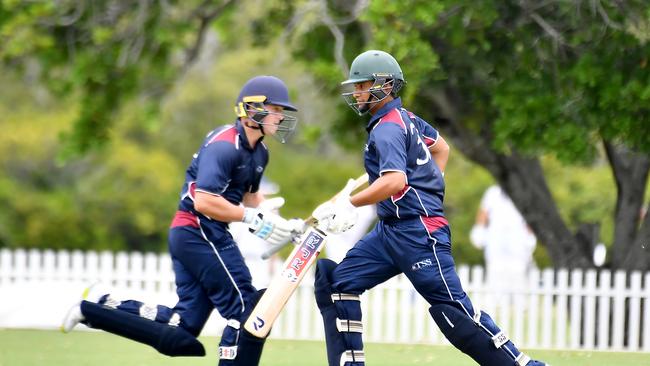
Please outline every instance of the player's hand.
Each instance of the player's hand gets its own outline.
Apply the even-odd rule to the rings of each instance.
[[[283,197],[277,196],[276,197],[268,198],[263,201],[259,204],[258,208],[263,211],[269,211],[273,212],[278,210],[285,204],[285,200]]]
[[[249,224],[249,231],[255,235],[265,240],[273,245],[280,245],[281,243],[285,243],[292,238],[292,230],[296,226],[280,216],[270,212],[258,209],[250,208],[245,208],[243,222]]]
[[[302,219],[298,218],[294,218],[287,221],[290,223],[292,235],[293,237],[300,236],[306,231],[306,225],[304,221]]]
[[[289,224],[292,226],[291,235],[287,240],[281,243],[272,245],[267,251],[262,254],[261,259],[265,260],[269,259],[275,253],[281,250],[286,245],[290,243],[288,242],[293,242],[294,244],[298,244],[301,236],[302,236],[307,228],[306,224],[302,219],[298,219],[294,218],[289,220]]]
[[[355,181],[350,179],[345,187],[339,194],[337,198],[334,202],[329,201],[319,206],[313,211],[312,215],[318,222],[318,228],[335,234],[344,232],[350,229],[356,223],[358,214],[355,206],[350,201],[350,195],[354,189]]]
[[[290,242],[294,242],[295,243],[297,239],[304,234],[306,227],[306,223],[301,219],[295,218],[287,220],[289,224],[290,228],[290,235],[285,238],[279,243],[271,243],[273,247],[283,247]]]

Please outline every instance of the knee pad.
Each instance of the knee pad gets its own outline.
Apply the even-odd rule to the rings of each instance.
[[[181,327],[157,322],[143,317],[87,301],[81,301],[81,310],[87,324],[91,327],[103,330],[151,346],[163,354],[170,356],[205,356],[205,350],[202,344],[191,334]]]
[[[347,294],[335,292],[331,284],[331,274],[337,264],[329,259],[322,259],[317,262],[315,281],[315,295],[317,304],[323,317],[329,366],[359,366],[364,365],[365,357],[363,350],[362,334],[363,330],[361,319],[362,318],[359,295],[355,294]]]
[[[499,329],[489,315],[483,312],[467,308],[461,304],[445,304],[431,305],[429,312],[445,337],[458,349],[471,357],[482,366],[495,366],[514,365],[521,366],[530,365],[531,359],[517,349],[504,332]],[[474,314],[469,313],[470,309]]]

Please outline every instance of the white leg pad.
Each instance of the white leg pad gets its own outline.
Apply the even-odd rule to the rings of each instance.
[[[518,366],[526,366],[531,360],[531,358],[522,352],[516,357],[515,361]]]
[[[106,299],[103,305],[114,309],[117,309],[118,306],[121,305],[121,301],[118,300],[113,298],[109,295]]]
[[[332,302],[339,301],[360,301],[360,299],[359,295],[350,294],[338,293],[333,293],[331,296]]]
[[[350,320],[346,319],[341,319],[337,318],[336,321],[336,325],[339,332],[351,332],[362,333],[363,331],[363,325],[361,321]]]
[[[235,319],[228,319],[226,325],[237,330],[239,330],[241,325],[239,321]]]
[[[219,359],[229,360],[233,360],[235,359],[237,355],[237,351],[238,347],[236,346],[220,346],[218,349],[219,355]]]
[[[181,323],[180,322],[181,319],[179,314],[174,312],[170,318],[168,325],[173,326],[177,326]]]
[[[477,307],[475,305],[474,312],[473,320],[476,324],[480,324],[481,310]]]
[[[139,311],[139,315],[144,318],[147,319],[152,320],[152,321],[156,319],[157,313],[157,305],[145,304],[144,304],[140,307]]]
[[[364,351],[360,350],[347,350],[341,355],[340,364],[340,366],[344,366],[346,362],[365,362],[365,356]]]
[[[504,331],[501,331],[492,337],[492,341],[495,347],[495,348],[499,348],[510,340]]]

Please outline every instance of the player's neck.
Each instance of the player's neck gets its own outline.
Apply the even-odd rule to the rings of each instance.
[[[369,112],[372,116],[373,115],[378,111],[385,105],[390,102],[394,100],[393,96],[392,95],[388,95],[387,97],[376,103],[371,106]]]
[[[246,137],[251,148],[254,148],[256,144],[263,136],[261,129],[256,129],[249,126],[247,122],[243,122],[244,130]]]

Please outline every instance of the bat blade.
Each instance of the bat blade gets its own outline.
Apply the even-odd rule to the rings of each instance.
[[[296,246],[290,255],[284,263],[282,271],[279,275],[275,277],[245,323],[244,328],[256,337],[263,338],[267,336],[270,331],[273,324],[290,297],[296,289],[307,272],[317,258],[327,239],[327,235],[321,231],[310,226],[303,236],[300,244]]]

